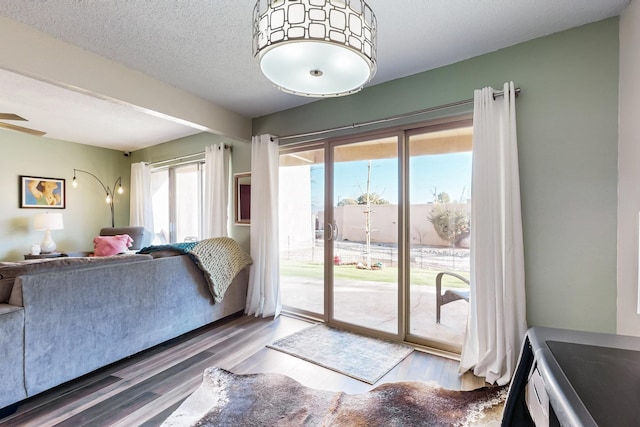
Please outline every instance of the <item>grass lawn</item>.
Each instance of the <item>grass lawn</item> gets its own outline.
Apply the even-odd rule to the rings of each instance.
[[[334,267],[334,274],[336,278],[357,281],[369,281],[397,283],[398,272],[396,267],[386,267],[380,270],[367,270],[359,269],[354,265],[340,265]],[[317,278],[323,276],[324,264],[296,261],[290,261],[280,260],[280,274],[284,276]],[[422,269],[415,269],[411,271],[410,278],[411,284],[416,285],[420,285],[435,286],[436,275],[441,271],[437,271]],[[454,277],[446,275],[443,279],[443,286],[448,287],[454,287],[465,288],[469,286]],[[458,273],[468,278],[469,273]]]

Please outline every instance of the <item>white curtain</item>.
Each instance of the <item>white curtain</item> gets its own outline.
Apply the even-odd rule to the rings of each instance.
[[[151,182],[151,167],[143,162],[131,164],[130,216],[130,226],[142,226],[146,229],[152,232],[154,231],[153,216]]]
[[[253,263],[250,269],[249,283],[246,310],[246,314],[258,317],[277,317],[282,309],[279,280],[278,179],[279,173],[279,152],[277,140],[272,140],[271,135],[261,135],[252,137],[251,172],[251,235],[250,240]]]
[[[514,84],[510,82],[504,84],[503,97],[494,97],[495,90],[488,87],[474,92],[472,183],[471,257],[471,288],[469,320],[459,368],[461,372],[472,369],[475,375],[486,378],[488,382],[503,385],[510,381],[516,366],[522,341],[527,329],[526,319],[524,261],[517,146]]]
[[[223,143],[219,143],[205,148],[205,177],[206,181],[205,188],[205,210],[203,238],[226,237],[229,235],[228,228],[228,211],[229,189],[230,157]]]

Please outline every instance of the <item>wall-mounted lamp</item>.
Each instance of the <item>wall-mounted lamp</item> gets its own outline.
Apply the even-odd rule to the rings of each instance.
[[[50,253],[54,252],[56,248],[56,244],[51,237],[50,231],[63,229],[63,218],[61,213],[50,213],[40,213],[35,215],[34,220],[34,229],[40,231],[45,231],[45,236],[40,246],[43,253]]]
[[[113,186],[113,190],[109,187],[104,185],[102,181],[95,175],[89,172],[82,170],[74,169],[74,173],[72,185],[76,189],[78,185],[76,177],[76,173],[81,172],[89,175],[93,177],[102,187],[105,192],[106,196],[105,201],[109,206],[111,214],[111,226],[115,228],[114,207],[114,195],[113,191],[118,186],[117,190],[118,194],[123,194],[124,191],[122,185],[120,176],[115,181]]]

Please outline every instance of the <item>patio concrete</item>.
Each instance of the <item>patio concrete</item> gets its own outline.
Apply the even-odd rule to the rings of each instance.
[[[334,306],[334,317],[338,320],[392,333],[397,333],[397,287],[393,284],[378,282],[352,281],[341,280],[335,283]],[[468,302],[461,300],[447,304],[442,307],[440,324],[436,324],[435,286],[412,285],[410,289],[410,333],[425,338],[435,343],[442,342],[454,347],[461,348],[464,337],[468,314]],[[281,277],[282,300],[284,305],[316,313],[324,313],[323,299],[324,289],[322,280],[299,277]]]

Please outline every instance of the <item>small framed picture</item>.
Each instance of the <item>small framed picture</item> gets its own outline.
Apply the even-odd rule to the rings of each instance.
[[[234,195],[235,215],[235,219],[234,223],[238,225],[250,225],[251,179],[251,173],[239,173],[234,175],[234,184],[235,190]]]
[[[65,179],[25,176],[21,175],[19,183],[20,195],[20,208],[65,209],[66,194]]]

